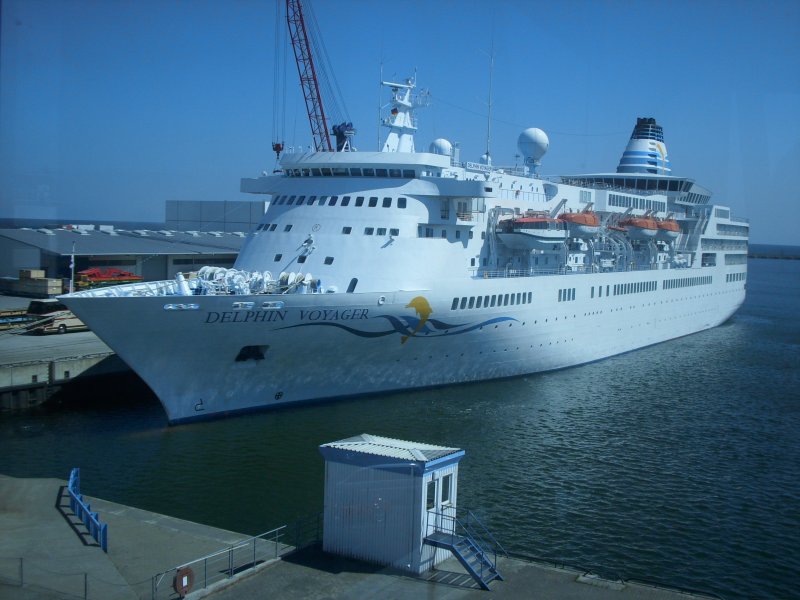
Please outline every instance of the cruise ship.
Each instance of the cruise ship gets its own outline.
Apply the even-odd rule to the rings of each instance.
[[[672,174],[661,126],[652,118],[639,118],[615,172],[554,177],[540,176],[542,158],[550,145],[546,133],[534,127],[521,132],[516,144],[523,159],[517,166],[494,166],[487,155],[475,162],[462,162],[458,145],[442,138],[431,141],[425,152],[416,150],[417,111],[421,104],[413,79],[384,83],[392,97],[382,124],[388,129],[380,152],[355,151],[346,137],[336,151],[285,151],[274,173],[241,180],[241,191],[271,197],[263,219],[246,240],[232,269],[206,267],[167,281],[134,283],[67,294],[60,298],[149,385],[161,401],[170,424],[295,403],[519,376],[587,363],[717,326],[733,315],[745,298],[749,225],[724,206],[711,203],[711,192],[691,179]]]

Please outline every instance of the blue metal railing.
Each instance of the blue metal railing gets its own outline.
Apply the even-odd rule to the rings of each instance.
[[[107,525],[99,521],[98,513],[91,511],[90,505],[84,502],[83,497],[80,493],[80,468],[73,468],[70,474],[68,486],[68,491],[70,498],[70,507],[74,514],[82,521],[89,531],[90,535],[98,542],[104,552],[108,552],[107,531]]]
[[[428,512],[427,519],[427,532],[435,532],[441,535],[449,536],[451,546],[456,546],[459,540],[466,539],[472,546],[479,549],[489,563],[488,565],[481,562],[478,574],[484,580],[484,571],[487,567],[496,573],[497,555],[509,556],[507,552],[478,518],[474,513],[466,509],[455,509],[451,508],[441,512]],[[491,552],[491,558],[487,555]]]

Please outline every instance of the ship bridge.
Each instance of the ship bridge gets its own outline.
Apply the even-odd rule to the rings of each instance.
[[[670,200],[679,204],[696,205],[704,205],[709,203],[712,192],[691,179],[680,177],[639,173],[631,174],[612,173],[614,174],[592,174],[565,176],[559,177],[560,182],[565,184],[596,189],[626,191],[639,194],[662,194],[668,196]]]

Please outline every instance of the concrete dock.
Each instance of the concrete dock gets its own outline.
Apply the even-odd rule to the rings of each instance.
[[[75,379],[125,372],[130,368],[105,344],[91,332],[79,332],[45,335],[16,335],[8,331],[0,332],[0,409],[23,409],[42,404],[61,386]],[[30,299],[0,296],[0,309],[12,309],[26,306]]]
[[[153,599],[153,576],[161,572],[247,540],[248,536],[92,498],[88,500],[102,522],[108,523],[109,552],[104,553],[71,512],[65,494],[66,481],[55,479],[19,479],[0,475],[0,600],[46,600],[68,597],[110,600]],[[416,599],[421,597],[451,600],[492,597],[513,599],[544,598],[567,600],[612,600],[630,598],[649,600],[682,600],[711,597],[632,582],[613,582],[586,575],[581,571],[513,558],[501,559],[498,566],[506,580],[491,582],[491,592],[481,591],[454,560],[446,561],[426,577],[418,578],[364,563],[325,554],[317,545],[261,564],[205,589],[194,588],[187,598],[209,597],[216,600],[283,598],[321,599],[372,598]],[[159,598],[176,598],[169,573],[155,595]]]

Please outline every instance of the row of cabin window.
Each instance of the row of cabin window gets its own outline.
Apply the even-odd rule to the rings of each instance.
[[[519,304],[528,304],[532,302],[532,292],[524,292],[520,293],[502,294],[471,297],[454,297],[451,306],[451,310],[463,309],[484,308],[499,306],[505,306]]]
[[[364,227],[364,235],[372,235],[385,236],[387,233],[387,228],[381,227],[377,228],[373,227]],[[262,224],[256,229],[270,232],[273,231],[277,228],[277,224]],[[390,236],[399,236],[399,228],[389,228],[388,231]],[[342,227],[342,234],[348,235],[352,233],[352,227],[348,226]],[[283,232],[289,232],[292,228],[292,224],[288,224],[284,226]]]
[[[675,279],[665,280],[663,285],[664,289],[672,289],[700,285],[708,285],[712,283],[712,276],[699,276],[697,277],[691,277]]]
[[[726,282],[744,281],[746,278],[746,273],[733,273],[731,274],[727,274],[726,277]]]
[[[334,206],[339,202],[339,196],[309,196],[281,195],[274,200],[273,204],[278,205],[294,205],[299,206],[305,204],[310,206],[315,204],[319,206],[325,205]],[[397,200],[397,208],[404,209],[407,207],[407,198],[400,196]],[[389,197],[384,197],[380,205],[385,208],[389,208],[392,206],[393,198]],[[367,205],[370,207],[378,207],[379,197],[369,197]],[[349,205],[351,200],[351,196],[342,196],[339,205],[344,207]],[[365,197],[359,196],[355,198],[355,206],[360,207],[364,205]]]
[[[372,235],[383,236],[387,235],[387,228],[383,227],[365,227],[363,231],[364,235]],[[390,236],[399,236],[399,228],[389,228],[388,231]],[[342,234],[349,235],[352,233],[352,227],[348,226],[344,226],[342,229]]]
[[[623,295],[635,293],[657,291],[657,281],[649,281],[647,282],[638,282],[622,284],[618,284],[614,286],[614,295]]]
[[[567,301],[574,301],[576,296],[576,288],[564,288],[558,290],[558,302]]]
[[[329,257],[325,257],[324,262],[325,265],[331,265],[334,261],[334,257],[327,256]],[[300,255],[302,256],[297,257],[297,262],[301,264],[306,262],[308,256],[304,255]],[[274,254],[274,261],[277,262],[281,261],[283,257],[282,253]]]
[[[666,203],[664,202],[610,193],[609,198],[608,205],[620,207],[628,207],[638,209],[647,210],[666,211]]]
[[[356,168],[334,167],[322,167],[320,168],[301,168],[285,169],[284,172],[287,176],[294,177],[300,177],[339,176],[370,177],[411,178],[416,178],[415,170],[411,169],[381,168]]]
[[[434,228],[429,227],[425,227],[423,233],[423,228],[421,225],[418,229],[418,233],[419,237],[431,238],[435,237],[435,233]],[[440,237],[446,239],[447,237],[447,229],[442,229],[440,232]],[[455,239],[461,239],[461,230],[457,229],[455,231]],[[468,230],[468,238],[473,239],[474,234],[472,230]],[[485,238],[485,232],[482,232],[482,238]]]

